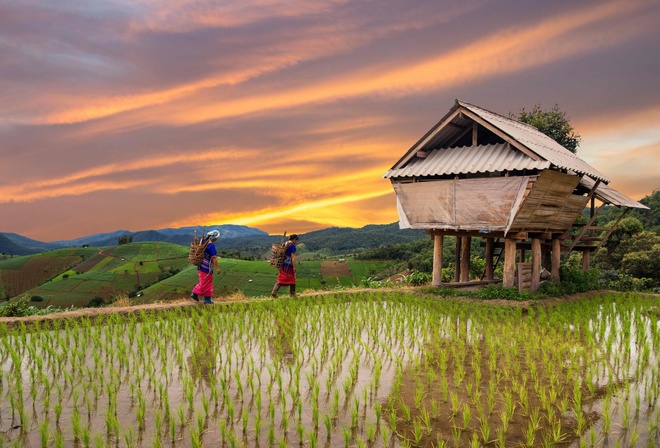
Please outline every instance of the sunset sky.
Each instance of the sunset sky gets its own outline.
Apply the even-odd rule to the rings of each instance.
[[[0,232],[13,232],[46,242],[123,229],[128,231],[226,223],[246,225],[273,233],[300,233],[332,226],[353,227],[397,221],[394,190],[382,175],[451,108],[457,98],[504,115],[540,104],[545,110],[557,105],[566,112],[583,140],[577,154],[612,180],[610,186],[637,200],[660,188],[660,1],[652,1],[360,0],[57,0],[0,0]]]

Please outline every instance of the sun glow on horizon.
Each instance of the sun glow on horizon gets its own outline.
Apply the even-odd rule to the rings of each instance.
[[[188,225],[189,222],[203,222],[209,224],[232,224],[250,226],[275,222],[286,219],[295,219],[321,223],[326,223],[330,226],[353,227],[352,223],[362,221],[355,219],[356,210],[348,212],[346,206],[367,200],[394,194],[392,188],[388,188],[366,193],[349,195],[290,205],[285,204],[281,206],[237,214],[213,213],[198,215],[184,221],[176,221],[169,224],[174,227]],[[327,207],[343,206],[342,210],[347,211],[346,216],[338,215],[335,209],[329,211]]]

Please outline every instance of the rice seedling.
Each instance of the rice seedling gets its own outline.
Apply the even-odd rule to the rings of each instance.
[[[463,408],[462,416],[463,420],[463,430],[469,429],[468,428],[471,418],[471,411],[470,406],[466,403]]]
[[[479,420],[479,428],[482,442],[485,444],[489,443],[490,439],[490,423],[488,419],[487,418],[483,418]]]
[[[51,328],[0,330],[0,342],[6,361],[0,356],[0,406],[9,420],[24,421],[25,441],[38,446],[45,437],[45,415],[58,430],[47,437],[52,446],[62,446],[76,434],[81,443],[91,443],[91,429],[106,426],[115,444],[119,430],[112,416],[131,415],[127,420],[117,416],[123,437],[129,428],[137,436],[133,446],[155,446],[157,433],[175,443],[208,443],[201,438],[214,419],[224,446],[245,444],[245,437],[258,439],[263,427],[270,445],[297,443],[317,445],[319,419],[328,439],[340,438],[345,426],[351,430],[350,444],[389,445],[394,433],[400,446],[414,443],[414,427],[440,444],[442,432],[462,447],[494,437],[497,445],[504,445],[510,427],[536,421],[535,443],[548,444],[570,432],[560,424],[566,415],[575,415],[575,425],[568,438],[575,441],[590,426],[581,407],[599,401],[604,387],[619,390],[610,407],[605,397],[603,423],[596,427],[597,441],[604,433],[622,431],[626,406],[628,434],[639,433],[637,443],[650,445],[653,423],[657,420],[659,330],[638,312],[650,303],[647,298],[632,296],[625,301],[616,301],[614,296],[534,310],[524,320],[520,310],[465,306],[459,302],[422,300],[412,295],[375,293],[350,295],[343,292],[334,296],[284,303],[253,303],[236,308],[215,308],[108,318],[101,325],[87,320],[55,323]],[[74,432],[73,408],[84,415]],[[295,443],[288,428],[295,428]],[[384,405],[390,418],[382,418]],[[6,444],[23,443],[11,438]]]

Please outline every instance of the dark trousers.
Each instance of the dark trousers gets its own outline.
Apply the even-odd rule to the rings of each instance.
[[[290,286],[289,284],[290,291],[290,295],[295,296],[296,292],[296,286],[295,284],[291,284]],[[271,294],[273,295],[277,295],[277,293],[281,285],[278,283],[276,283]]]

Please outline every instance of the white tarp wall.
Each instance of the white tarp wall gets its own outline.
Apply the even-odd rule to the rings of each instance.
[[[506,230],[510,221],[519,207],[524,195],[528,180],[526,176],[510,177],[440,180],[435,180],[411,183],[401,183],[394,181],[393,186],[397,196],[397,206],[401,228],[428,229],[479,230],[489,231]]]

